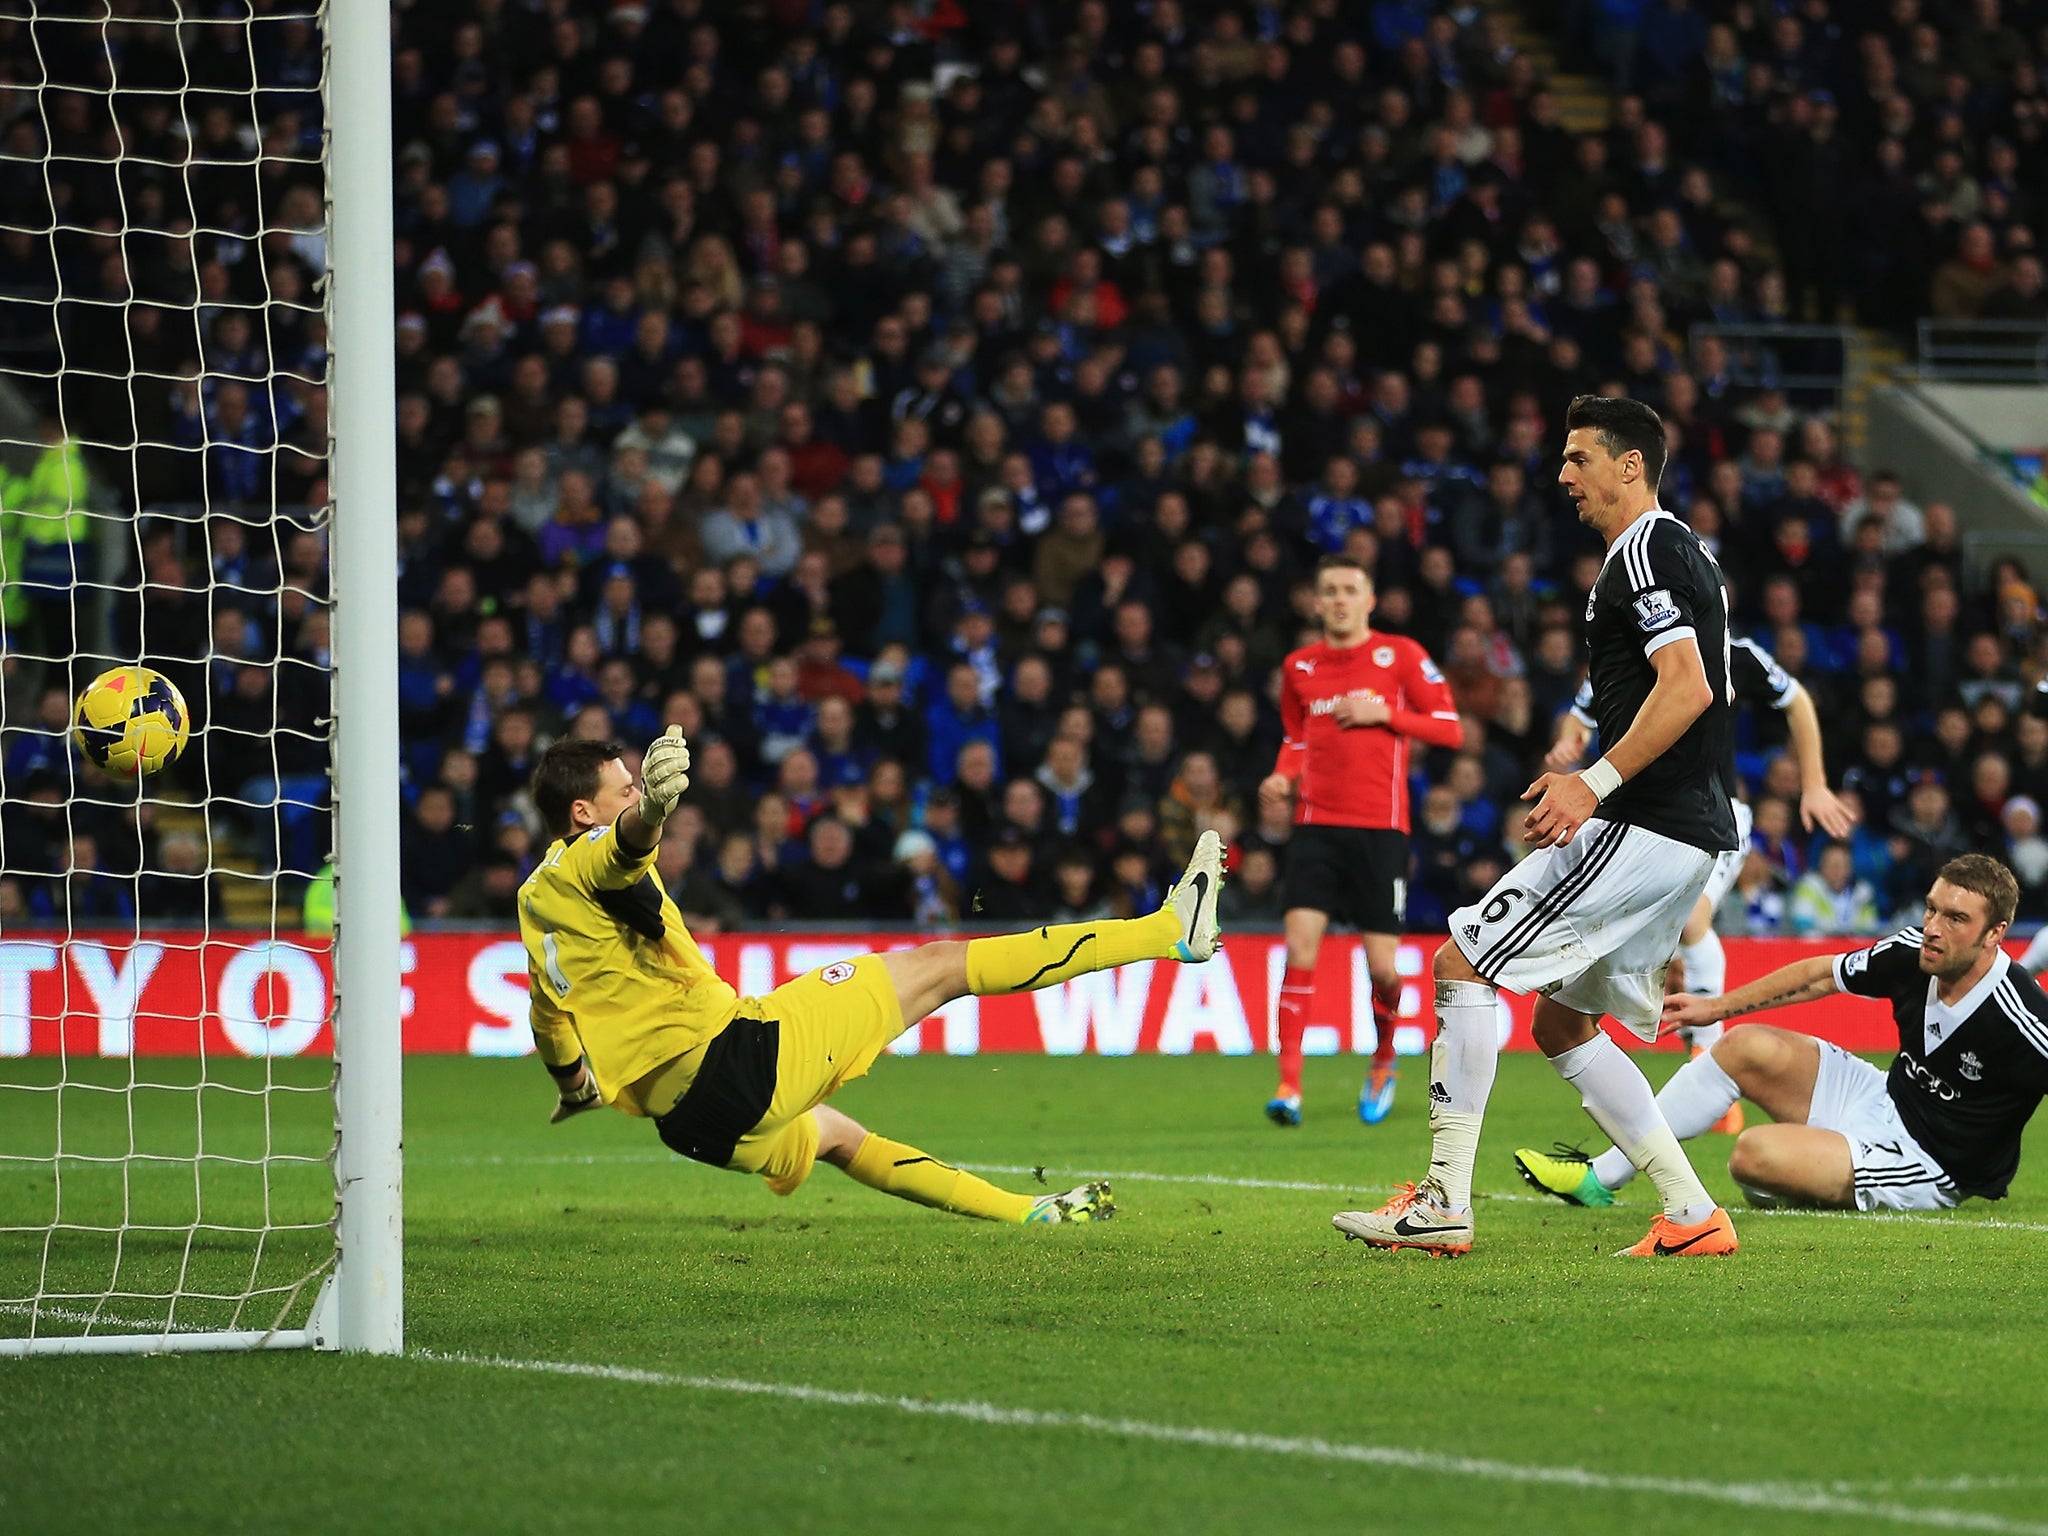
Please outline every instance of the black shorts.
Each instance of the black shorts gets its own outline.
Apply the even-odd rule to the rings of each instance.
[[[1286,909],[1312,909],[1361,932],[1395,934],[1403,930],[1411,845],[1407,834],[1396,830],[1337,826],[1297,825],[1286,847],[1283,892]]]
[[[662,1141],[681,1155],[722,1169],[731,1163],[737,1144],[770,1110],[777,1079],[780,1038],[780,1022],[737,1017],[709,1041],[693,1079],[675,1105],[653,1122]]]

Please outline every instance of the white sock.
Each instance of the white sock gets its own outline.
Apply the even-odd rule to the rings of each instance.
[[[1725,990],[1727,962],[1725,950],[1717,934],[1711,929],[1697,944],[1682,944],[1677,953],[1683,968],[1685,992],[1704,997],[1720,996]],[[1681,1038],[1692,1051],[1709,1050],[1723,1035],[1725,1027],[1721,1022],[1706,1025],[1684,1026],[1679,1031]]]
[[[1681,1066],[1656,1097],[1656,1105],[1677,1140],[1685,1141],[1710,1129],[1741,1096],[1738,1086],[1709,1051]],[[1632,1179],[1637,1169],[1617,1146],[1593,1160],[1592,1169],[1597,1179],[1608,1189],[1618,1189]]]
[[[1681,1142],[1707,1132],[1742,1095],[1739,1087],[1710,1051],[1687,1062],[1670,1078],[1655,1100],[1665,1122]]]
[[[1436,990],[1437,1034],[1431,1050],[1430,1118],[1432,1149],[1429,1175],[1444,1189],[1450,1211],[1459,1212],[1469,1208],[1474,1165],[1484,1112],[1497,1070],[1498,1042],[1495,988],[1479,982],[1437,981]]]
[[[1703,997],[1720,996],[1725,990],[1727,964],[1725,950],[1717,934],[1711,930],[1697,944],[1681,945],[1678,954],[1684,966],[1685,991]]]
[[[1682,1153],[1641,1070],[1607,1035],[1597,1033],[1594,1039],[1549,1059],[1560,1075],[1580,1092],[1584,1108],[1635,1166],[1651,1177],[1663,1201],[1666,1216],[1688,1225],[1710,1216],[1715,1205]]]
[[[1608,1150],[1592,1159],[1591,1169],[1598,1181],[1609,1190],[1618,1190],[1634,1178],[1637,1170],[1626,1154],[1617,1147],[1611,1146]]]

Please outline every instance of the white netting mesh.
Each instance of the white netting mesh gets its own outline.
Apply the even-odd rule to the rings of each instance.
[[[303,934],[308,897],[328,913],[331,790],[322,27],[302,0],[185,8],[150,0],[0,0],[0,793],[0,1336],[298,1327],[334,1256],[334,1127],[328,936]],[[180,687],[194,717],[189,747],[173,767],[136,785],[108,777],[72,745],[69,712],[80,686],[108,666],[153,666]]]

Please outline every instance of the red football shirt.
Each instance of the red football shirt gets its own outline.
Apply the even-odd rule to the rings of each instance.
[[[1274,770],[1296,782],[1295,824],[1333,825],[1409,831],[1408,777],[1412,740],[1455,749],[1464,736],[1448,682],[1420,644],[1406,637],[1369,631],[1362,644],[1339,649],[1322,641],[1288,654],[1283,666],[1280,706],[1285,736]],[[1393,713],[1385,724],[1365,727],[1342,727],[1333,714],[1340,698],[1360,691],[1383,697]]]

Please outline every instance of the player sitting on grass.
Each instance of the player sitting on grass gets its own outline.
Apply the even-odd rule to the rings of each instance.
[[[867,1129],[822,1102],[843,1084],[865,1074],[883,1049],[906,1028],[959,996],[1026,992],[1105,968],[1145,960],[1207,961],[1218,949],[1222,846],[1215,832],[1204,833],[1164,906],[1144,918],[1048,926],[1009,936],[934,943],[830,964],[756,998],[741,998],[708,964],[651,870],[665,822],[688,785],[689,750],[678,728],[648,747],[637,786],[616,743],[559,740],[543,754],[533,780],[534,801],[556,841],[519,890],[519,920],[529,965],[532,1024],[542,1058],[559,1085],[555,1122],[602,1103],[652,1120],[664,1143],[690,1159],[763,1177],[777,1194],[792,1194],[820,1156],[866,1185],[921,1204],[986,1219],[1025,1223],[1099,1220],[1115,1210],[1107,1183],[1040,1197],[1011,1193]]]
[[[2048,1088],[2048,995],[1999,948],[2018,899],[2017,881],[2003,863],[1971,853],[1945,864],[1929,892],[1923,922],[1853,953],[1801,960],[1715,999],[1676,994],[1665,1002],[1666,1023],[1700,1024],[1844,993],[1890,1001],[1900,1047],[1887,1074],[1837,1046],[1794,1031],[1752,1024],[1731,1028],[1708,1053],[1682,1066],[1657,1097],[1658,1106],[1680,1139],[1702,1134],[1741,1096],[1760,1104],[1778,1123],[1745,1129],[1735,1144],[1729,1171],[1754,1201],[1869,1211],[1946,1209],[1966,1197],[2002,1198],[2018,1166],[2022,1131]],[[1530,1180],[1573,1205],[1607,1205],[1635,1170],[1613,1151],[1589,1161],[1581,1155],[1517,1154]]]

